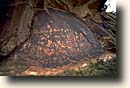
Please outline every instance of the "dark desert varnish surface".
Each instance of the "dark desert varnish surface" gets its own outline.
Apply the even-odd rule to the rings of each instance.
[[[56,9],[49,8],[46,10],[37,11],[34,17],[34,19],[32,25],[32,29],[30,37],[23,45],[19,47],[9,59],[9,61],[13,61],[13,63],[15,63],[10,66],[14,65],[15,68],[19,68],[21,65],[21,68],[27,66],[38,66],[44,68],[54,68],[61,67],[67,65],[74,65],[79,63],[82,61],[96,57],[100,55],[104,52],[99,43],[89,28],[77,17],[69,13],[61,11]]]

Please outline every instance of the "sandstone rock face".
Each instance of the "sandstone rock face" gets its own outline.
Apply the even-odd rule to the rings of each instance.
[[[22,43],[29,38],[31,26],[31,24],[33,17],[34,12],[28,4],[21,4],[17,5],[10,9],[9,7],[13,7],[9,5],[15,5],[14,3],[12,4],[8,4],[7,6],[3,6],[3,8],[6,7],[8,7],[11,12],[7,14],[11,17],[8,19],[7,19],[6,23],[4,23],[8,25],[4,25],[3,27],[3,31],[1,31],[0,41],[1,45],[0,43],[1,52],[0,50],[0,55],[5,56],[7,55],[12,51],[18,46]],[[7,23],[8,20],[8,24]]]
[[[91,15],[91,17],[93,13],[91,12],[96,11],[97,11],[101,9],[102,7],[103,9],[104,3],[107,1],[105,0],[44,0],[44,2],[45,3],[40,3],[43,2],[43,0],[38,0],[36,1],[37,3],[36,7],[40,8],[40,5],[42,9],[44,6],[44,8],[49,7],[57,8],[58,9],[67,11],[75,14],[80,17],[85,17],[87,15]],[[99,7],[100,5],[100,9]]]
[[[5,69],[10,71],[13,67],[13,73],[18,72],[16,71],[20,69],[23,71],[29,66],[40,66],[44,68],[54,68],[61,67],[67,65],[74,65],[79,63],[85,60],[93,58],[98,56],[102,54],[104,51],[101,47],[99,43],[89,28],[87,28],[83,21],[78,18],[75,16],[67,12],[66,12],[51,8],[46,9],[48,10],[39,11],[35,14],[33,22],[31,34],[28,40],[21,44],[19,48],[17,48],[14,52],[8,59],[8,60],[3,63],[4,64],[6,65]]]
[[[104,52],[104,48],[106,50],[116,48],[116,18],[114,14],[103,12],[98,12],[103,5],[100,2],[103,0],[8,0],[11,2],[7,3],[5,0],[6,4],[5,6],[0,6],[3,14],[0,18],[3,18],[0,21],[1,30],[0,35],[0,75],[13,75],[20,74],[25,71],[26,72],[30,68],[34,71],[38,71],[37,67],[41,67],[42,71],[47,71],[43,69],[54,69],[61,68],[65,66],[71,67],[76,65],[87,60],[100,56]]]
[[[100,13],[97,13],[98,17],[97,16],[93,17],[85,17],[84,20],[85,24],[86,22],[87,28],[88,26],[91,30],[96,36],[102,46],[103,47],[107,50],[113,50],[113,48],[115,53],[116,49],[116,14],[109,12],[104,12]]]

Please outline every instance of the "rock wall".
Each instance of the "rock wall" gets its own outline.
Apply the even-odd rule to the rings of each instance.
[[[8,6],[11,11],[10,14],[8,11],[6,14],[8,13],[9,17],[5,23],[6,23],[6,26],[3,22],[4,27],[3,25],[1,33],[0,38],[0,49],[1,47],[0,55],[4,56],[7,55],[18,46],[22,43],[29,38],[30,33],[31,29],[31,24],[33,17],[34,12],[32,8],[31,8],[29,4],[31,2],[27,2],[28,1],[26,0],[27,1],[23,3],[17,2],[18,1],[6,5],[4,6],[3,7],[3,8]]]
[[[1,10],[3,15],[1,15],[1,20],[1,24],[0,24],[2,28],[1,27],[0,38],[0,49],[1,47],[0,54],[3,55],[7,55],[18,46],[28,38],[30,33],[31,24],[33,17],[33,13],[34,15],[35,11],[42,9],[47,9],[45,8],[50,7],[56,8],[58,9],[67,11],[71,13],[75,14],[80,17],[84,17],[88,15],[89,15],[92,17],[94,17],[96,12],[100,8],[101,10],[101,4],[104,5],[100,2],[103,0],[5,0],[1,3]],[[103,3],[106,1],[104,0],[102,1],[104,1]]]
[[[32,28],[36,24],[32,25],[32,24],[36,19],[35,20],[34,14],[41,10],[45,10],[46,14],[50,13],[49,12],[47,7],[55,8],[64,13],[65,14],[57,14],[57,15],[61,16],[65,20],[64,16],[66,16],[67,15],[63,12],[68,12],[73,16],[69,18],[71,18],[75,17],[77,19],[74,21],[69,19],[65,22],[69,23],[70,29],[71,30],[76,30],[74,29],[85,31],[87,41],[84,39],[84,40],[92,43],[88,45],[98,46],[102,45],[99,49],[99,51],[101,47],[101,51],[101,53],[105,51],[102,48],[106,50],[112,50],[112,49],[116,50],[116,15],[112,13],[110,13],[102,12],[102,9],[106,0],[3,0],[0,4],[1,9],[0,7],[1,12],[0,17],[0,24],[1,28],[0,37],[0,75],[16,75],[16,73],[20,73],[24,71],[34,64],[38,66],[39,66],[39,63],[42,63],[43,67],[49,67],[44,65],[48,65],[52,62],[48,62],[49,57],[48,59],[47,57],[47,61],[42,60],[42,62],[39,58],[37,61],[37,52],[39,54],[37,51],[37,48],[41,51],[41,47],[35,47],[33,52],[30,50],[33,50],[32,45],[31,47],[29,43],[30,48],[25,50],[26,46],[26,42],[30,39],[29,41],[36,40],[34,37],[38,38],[36,37],[39,35],[31,36],[32,33],[33,35]],[[56,26],[60,26],[63,25],[64,21],[63,24],[61,24],[63,20],[61,20],[61,18],[59,23],[57,23],[56,16],[52,14],[51,15],[49,21],[51,23],[51,18],[52,16],[55,20]],[[95,55],[98,56],[95,52],[99,52],[98,49],[92,48],[91,50],[90,48],[89,56]],[[51,55],[52,53],[49,46],[47,50],[45,46],[43,49],[45,56],[46,54]],[[67,39],[64,43],[57,41],[57,43],[53,45],[58,45],[58,43],[60,47],[66,47],[67,43]],[[40,16],[45,19],[42,22],[38,21],[35,23],[39,26],[40,23],[46,23],[46,16]],[[64,54],[60,54],[58,51],[58,56],[63,55],[61,56],[72,54],[75,50],[77,48],[73,48],[74,50],[73,52],[70,52],[72,49],[69,50],[70,53]],[[81,24],[83,24],[86,29],[81,30],[79,19],[81,22]],[[49,40],[47,40],[48,44],[46,45],[50,46],[53,42]],[[82,43],[81,45],[82,47],[81,51],[85,49]],[[68,35],[64,33],[64,35],[62,34],[59,38],[63,39],[62,38],[62,36],[66,35]],[[66,57],[65,56],[64,60],[59,60],[59,61],[64,62],[65,59],[66,61]],[[43,24],[44,31],[45,33],[45,28],[49,27],[51,26],[44,27],[44,25]],[[36,56],[35,60],[33,60],[33,55]],[[78,41],[74,37],[71,42],[74,40]],[[53,30],[50,30],[47,35],[52,34],[49,32]],[[83,38],[85,37],[85,35],[81,34]],[[62,29],[61,28],[60,33],[62,33]],[[34,31],[38,34],[40,32]],[[74,46],[74,42],[73,44],[69,44],[73,46]],[[28,54],[26,53],[30,53],[30,58]],[[83,42],[81,41],[80,40],[79,44]],[[74,36],[76,37],[80,39],[80,37]],[[80,33],[78,31],[76,34]],[[39,20],[41,20],[40,18],[39,16]],[[43,30],[41,27],[41,31]],[[55,40],[59,40],[61,39],[57,39]],[[60,52],[60,48],[58,48],[59,50]],[[23,49],[23,51],[19,50]],[[47,64],[43,64],[43,62],[45,63]],[[66,39],[69,37],[67,36],[68,37],[64,39]],[[80,53],[83,54],[84,52]],[[72,36],[72,34],[69,35]],[[33,42],[36,43],[36,41]],[[23,48],[21,48],[22,45]],[[60,59],[60,57],[57,58]],[[42,54],[44,57],[43,53]],[[46,58],[41,58],[44,59]],[[77,60],[79,59],[78,57]],[[79,58],[82,59],[84,58]],[[54,67],[56,66],[51,66]],[[57,17],[58,20],[58,16]]]

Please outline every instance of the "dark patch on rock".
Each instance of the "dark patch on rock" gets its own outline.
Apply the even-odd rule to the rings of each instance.
[[[28,65],[29,64],[35,66],[41,66],[45,68],[54,68],[59,67],[70,64],[73,65],[79,63],[80,63],[80,61],[98,56],[104,52],[104,51],[100,46],[100,45],[97,40],[93,34],[90,30],[90,29],[85,26],[85,25],[80,19],[69,13],[65,12],[50,8],[48,8],[48,10],[39,11],[35,14],[33,22],[33,29],[30,37],[29,40],[24,43],[21,47],[21,48],[15,51],[14,55],[11,56],[11,59],[14,59],[16,55],[17,56],[17,60],[23,60],[25,57],[25,61],[29,61]]]

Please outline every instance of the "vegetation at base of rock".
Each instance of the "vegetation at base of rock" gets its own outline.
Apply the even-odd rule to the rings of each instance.
[[[63,73],[59,74],[58,76],[99,76],[110,77],[108,76],[112,77],[116,77],[118,73],[118,69],[117,71],[118,67],[117,66],[118,62],[116,58],[117,57],[114,57],[110,60],[105,62],[102,60],[98,60],[97,63],[91,63],[88,67],[80,68],[80,69],[76,71],[74,70],[67,70]]]

